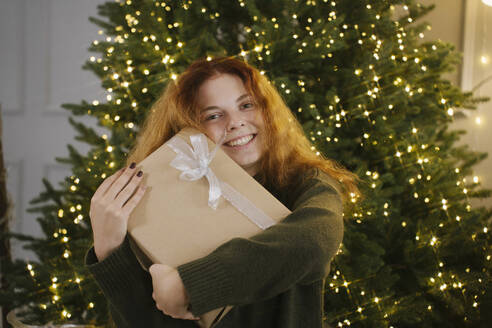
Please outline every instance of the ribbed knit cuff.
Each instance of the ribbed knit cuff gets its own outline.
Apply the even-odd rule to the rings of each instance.
[[[220,261],[216,255],[213,253],[205,257],[180,265],[177,269],[179,273],[189,297],[189,302],[191,306],[191,311],[194,315],[198,316],[210,311],[227,305],[231,298],[233,283],[231,276]]]
[[[87,253],[85,259],[85,263],[88,269],[95,278],[103,291],[108,297],[117,296],[121,291],[135,286],[135,281],[141,281],[141,275],[146,273],[141,268],[139,263],[132,251],[127,237],[124,242],[107,257],[102,261],[99,262],[97,258],[93,246]]]

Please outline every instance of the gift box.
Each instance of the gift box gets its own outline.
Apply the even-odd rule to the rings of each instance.
[[[150,187],[130,216],[128,224],[128,230],[133,250],[145,270],[153,263],[160,263],[175,267],[207,255],[224,243],[236,237],[248,238],[277,223],[291,212],[205,135],[192,128],[185,128],[138,164],[144,173],[144,184]],[[202,327],[211,327],[232,308],[228,306],[202,315],[198,324]]]

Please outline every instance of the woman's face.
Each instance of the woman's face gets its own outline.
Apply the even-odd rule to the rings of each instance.
[[[212,77],[207,80],[200,86],[198,94],[198,104],[200,111],[200,116],[201,126],[205,129],[207,136],[217,144],[227,130],[227,135],[221,149],[239,165],[252,176],[258,172],[258,167],[259,161],[263,153],[262,146],[262,142],[264,123],[260,109],[254,105],[253,97],[247,91],[241,79],[237,75],[223,74]]]

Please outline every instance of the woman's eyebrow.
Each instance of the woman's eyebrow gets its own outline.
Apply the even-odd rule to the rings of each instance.
[[[206,111],[218,108],[218,106],[209,106],[201,110],[202,113]],[[240,102],[243,99],[249,96],[249,94],[244,94],[240,96],[239,96],[236,101],[236,102]]]

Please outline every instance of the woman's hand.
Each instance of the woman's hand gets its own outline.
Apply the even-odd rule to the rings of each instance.
[[[148,269],[152,277],[153,291],[152,296],[156,303],[157,308],[167,315],[177,319],[198,320],[201,318],[195,316],[188,310],[189,300],[185,288],[177,270],[169,266],[161,264],[154,264]]]
[[[131,213],[143,196],[146,188],[142,182],[143,172],[139,171],[138,174],[134,162],[130,167],[122,169],[104,180],[93,195],[89,212],[93,233],[95,253],[99,261],[103,260],[113,251],[122,244],[127,232],[127,223]]]

